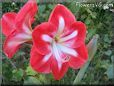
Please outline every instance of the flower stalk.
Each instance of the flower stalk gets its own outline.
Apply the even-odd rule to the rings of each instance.
[[[93,36],[93,37],[89,43],[88,43],[87,47],[89,55],[88,61],[87,62],[79,71],[73,83],[74,84],[79,84],[84,76],[84,75],[86,71],[89,66],[89,65],[95,54],[97,50],[97,45],[98,37],[100,36],[97,35]]]

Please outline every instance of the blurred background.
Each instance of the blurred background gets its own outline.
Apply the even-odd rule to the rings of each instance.
[[[66,6],[75,16],[78,21],[81,21],[85,23],[87,27],[87,31],[86,44],[88,44],[88,43],[95,34],[97,34],[99,35],[98,44],[97,48],[98,47],[97,51],[88,68],[80,84],[114,84],[114,35],[114,8],[114,1],[112,0],[57,0],[37,0],[38,4],[39,10],[36,16],[35,17],[36,19],[32,26],[33,28],[38,24],[40,24],[45,21],[48,21],[49,16],[52,10],[57,3],[60,3]],[[0,75],[1,73],[0,79],[2,80],[2,84],[24,84],[22,85],[29,84],[72,84],[79,70],[77,70],[69,69],[68,71],[62,79],[58,81],[54,80],[53,76],[50,74],[42,74],[34,72],[29,65],[30,51],[30,46],[25,44],[20,49],[14,56],[12,59],[8,59],[2,51],[2,49],[0,50],[2,58],[0,58],[2,69],[0,69]],[[24,5],[27,0],[6,0],[2,1],[2,0],[0,2],[0,9],[1,17],[4,13],[9,12],[18,12],[20,8]],[[0,32],[1,38],[0,42],[1,48],[5,39],[4,35],[1,33]],[[89,5],[92,4],[94,5]]]

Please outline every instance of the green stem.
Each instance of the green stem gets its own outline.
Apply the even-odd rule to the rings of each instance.
[[[90,62],[89,60],[84,66],[84,67],[80,69],[73,83],[74,84],[78,84],[82,79],[86,71],[88,66],[89,66]]]

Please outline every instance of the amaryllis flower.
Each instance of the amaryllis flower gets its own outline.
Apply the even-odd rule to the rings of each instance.
[[[2,31],[3,33],[6,37],[6,39],[3,46],[3,49],[6,55],[10,58],[14,55],[19,48],[22,43],[26,42],[31,41],[32,35],[32,31],[31,24],[34,20],[34,17],[37,11],[37,5],[36,0],[29,0],[21,9],[18,13],[10,12],[3,14],[2,19],[1,17],[1,21]]]
[[[31,50],[31,54],[30,63],[32,68],[38,72],[44,73],[48,73],[52,72],[52,75],[53,73],[55,79],[58,80],[62,78],[67,71],[69,67],[74,68],[72,69],[77,69],[83,66],[86,61],[87,61],[88,55],[87,50],[85,44],[86,31],[86,27],[85,24],[79,21],[76,21],[75,17],[65,6],[58,4],[54,9],[51,14],[49,18],[48,22],[45,22],[37,26],[36,27],[33,32],[32,34],[33,40],[33,46]]]

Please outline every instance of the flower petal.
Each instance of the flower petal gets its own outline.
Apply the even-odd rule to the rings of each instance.
[[[64,42],[74,38],[76,38],[76,37],[78,33],[79,32],[75,31],[70,34],[60,39],[59,42]]]
[[[69,47],[68,47],[77,48],[77,47],[80,47],[85,42],[85,37],[86,37],[86,27],[85,24],[79,21],[76,21],[75,23],[72,24],[70,28],[69,31],[66,31],[66,33],[65,33],[66,35],[64,35],[64,37],[61,39],[62,40],[62,39],[66,41],[63,44],[64,44]],[[77,31],[76,35],[74,37],[72,36],[72,38],[68,36],[71,36],[73,34],[73,32]],[[65,40],[67,38],[68,40]],[[68,38],[70,38],[69,40]],[[66,33],[67,33],[67,34]],[[66,37],[66,38],[65,37]]]
[[[15,23],[14,21],[15,29],[12,33],[9,34],[5,41],[4,46],[4,51],[6,55],[10,58],[14,55],[14,54],[19,48],[22,43],[30,41],[32,38],[32,34],[31,36],[32,32],[31,23],[34,19],[34,17],[37,11],[37,5],[36,0],[29,0],[21,9],[17,14],[15,17]],[[9,22],[8,23],[9,25]]]
[[[38,53],[35,46],[33,45],[32,49],[31,50],[31,55],[30,53],[31,57],[30,60],[30,64],[33,69],[38,72],[45,73],[50,73],[51,71],[50,67],[50,63],[51,63],[49,59],[50,59],[51,55],[51,54],[46,55],[42,55]]]
[[[56,26],[61,33],[64,29],[65,27],[65,29],[69,28],[72,23],[76,21],[75,18],[75,17],[64,5],[58,4],[54,9],[51,14],[49,18],[49,22],[50,22]]]
[[[71,57],[69,61],[69,65],[71,68],[78,69],[83,66],[88,59],[88,55],[86,46],[83,44],[78,48],[76,48],[76,52],[77,50],[78,56],[76,58],[72,57]]]
[[[38,9],[36,0],[28,0],[28,1],[21,9],[18,13],[16,17],[16,22],[18,23],[22,22],[27,18],[25,17],[29,17],[31,20],[32,22],[34,19],[34,17],[37,12],[37,8]]]
[[[44,23],[43,23],[36,27],[32,33],[33,41],[34,45],[37,47],[37,51],[41,54],[43,55],[47,54],[51,52],[50,46],[50,42],[48,41],[51,41],[54,36],[55,32],[56,34],[56,28],[51,24],[46,22]]]
[[[30,19],[31,18],[26,17],[25,21],[15,24],[15,30],[11,33],[9,34],[4,43],[4,51],[6,55],[10,58],[14,55],[19,48],[21,44],[24,44],[22,43],[27,42],[31,40],[32,38],[32,32],[30,28],[31,28]]]
[[[57,45],[63,53],[70,55],[75,57],[76,56],[78,55],[76,51],[74,49],[70,48],[67,47],[60,44],[57,44]]]
[[[23,33],[17,32],[15,29],[6,39],[3,46],[3,49],[6,55],[10,58],[14,55],[19,48],[21,44],[30,40],[31,40],[31,35]]]
[[[15,28],[15,21],[16,13],[12,12],[7,12],[9,13],[6,13],[2,16],[1,21],[2,31],[5,36],[8,36]]]
[[[67,71],[68,69],[68,63],[66,62],[62,64],[61,69],[58,67],[58,63],[54,57],[52,57],[51,60],[51,64],[52,74],[53,74],[55,79],[58,80],[60,80],[64,75]]]

